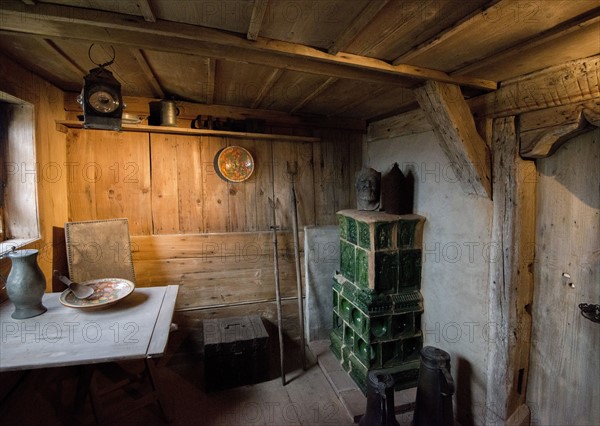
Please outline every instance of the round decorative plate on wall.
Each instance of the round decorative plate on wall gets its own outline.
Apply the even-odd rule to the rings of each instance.
[[[251,154],[244,148],[237,146],[231,146],[222,149],[215,154],[214,164],[216,172],[222,179],[231,182],[242,182],[250,178],[254,170],[254,160]]]

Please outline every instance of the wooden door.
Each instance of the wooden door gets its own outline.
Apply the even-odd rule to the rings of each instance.
[[[578,305],[582,303],[600,304],[600,130],[596,129],[571,140],[550,157],[538,161],[538,174],[536,251],[532,341],[527,401],[531,411],[532,424],[547,425],[596,425],[600,424],[600,325],[582,317]]]

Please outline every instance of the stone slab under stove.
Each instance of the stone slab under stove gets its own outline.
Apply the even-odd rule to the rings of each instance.
[[[354,423],[358,423],[365,412],[367,402],[365,396],[354,381],[347,372],[343,370],[338,360],[334,355],[329,348],[330,344],[330,340],[322,340],[309,342],[309,349],[317,360],[319,366],[326,378],[329,382],[350,417]],[[416,387],[412,387],[394,393],[395,412],[397,421],[403,426],[409,426],[412,421],[413,414],[416,397]]]

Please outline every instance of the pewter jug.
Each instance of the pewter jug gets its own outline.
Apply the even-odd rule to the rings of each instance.
[[[450,355],[446,352],[440,349],[426,345],[421,351],[421,361],[417,389],[416,401],[413,422],[413,426],[453,426],[454,422],[453,415],[452,396],[454,393],[454,383],[450,371]]]
[[[29,249],[27,250],[16,250],[9,253],[8,256],[12,262],[11,270],[6,281],[6,290],[9,298],[15,306],[15,310],[10,316],[15,319],[23,319],[37,316],[46,312],[47,308],[42,305],[42,298],[45,291],[46,283],[44,275],[37,263],[38,250]]]
[[[179,108],[177,108],[175,101],[171,100],[162,100],[160,103],[161,120],[160,123],[162,126],[166,126],[177,127],[177,117],[179,114]]]

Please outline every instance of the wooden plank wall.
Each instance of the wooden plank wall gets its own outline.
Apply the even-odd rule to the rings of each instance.
[[[597,402],[600,394],[600,358],[597,351],[600,346],[600,326],[582,316],[578,307],[580,303],[600,304],[600,176],[597,171],[600,160],[600,130],[596,129],[569,141],[548,158],[537,160],[538,168],[537,221],[534,299],[532,312],[533,320],[531,355],[527,401],[531,411],[531,424],[597,424],[600,417],[600,406]],[[570,279],[562,275],[569,274]]]
[[[38,262],[46,277],[47,283],[47,289],[51,289],[52,248],[52,226],[58,226],[62,227],[68,216],[67,191],[67,181],[65,177],[66,147],[64,134],[55,130],[55,120],[63,120],[67,117],[64,108],[64,94],[61,90],[22,67],[6,56],[0,53],[0,101],[2,101],[2,92],[33,105],[35,129],[36,175],[38,200],[37,207],[40,224],[40,240],[27,248],[37,248],[40,252]],[[0,262],[0,268],[5,277],[10,264],[7,258]]]
[[[272,216],[269,199],[276,200],[277,225],[279,229],[279,261],[282,298],[290,300],[297,296],[293,249],[291,197],[292,180],[297,192],[299,229],[307,225],[328,225],[336,223],[335,211],[355,206],[354,175],[362,163],[362,134],[330,130],[320,132],[321,142],[286,142],[252,139],[231,139],[224,137],[116,132],[72,129],[67,134],[67,160],[69,164],[69,220],[73,221],[128,217],[137,283],[141,286],[181,284],[176,308],[197,319],[224,315],[230,311],[251,313],[257,310],[269,311],[267,317],[273,318],[275,296],[271,226]],[[228,183],[219,178],[214,169],[213,160],[219,149],[231,145],[243,146],[253,154],[256,166],[250,179],[241,183]],[[297,173],[293,176],[287,171],[295,161]],[[287,332],[297,333],[297,327]]]

